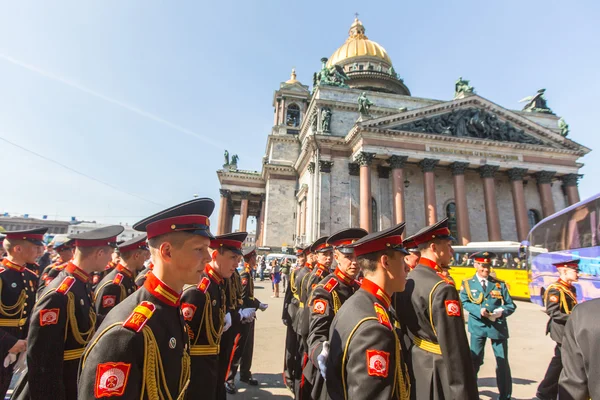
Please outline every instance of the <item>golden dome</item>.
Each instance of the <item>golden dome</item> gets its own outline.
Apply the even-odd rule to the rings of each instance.
[[[372,57],[384,61],[390,66],[393,64],[385,49],[377,43],[368,39],[365,33],[365,29],[361,21],[356,17],[349,31],[349,36],[345,43],[337,50],[332,55],[327,62],[327,66],[329,66],[342,63],[356,57]]]

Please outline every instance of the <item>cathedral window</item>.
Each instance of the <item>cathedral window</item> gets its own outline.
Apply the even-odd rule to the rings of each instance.
[[[540,213],[536,210],[535,209],[532,209],[528,210],[528,217],[530,228],[533,228],[537,223],[541,221]]]
[[[359,65],[359,70],[363,70],[364,68],[364,66],[363,65]]]
[[[446,216],[448,219],[448,226],[450,230],[453,237],[458,238],[457,227],[456,210],[456,206],[455,202],[449,202],[446,206]]]
[[[292,104],[287,107],[286,124],[287,126],[298,127],[300,124],[300,108],[297,104]]]

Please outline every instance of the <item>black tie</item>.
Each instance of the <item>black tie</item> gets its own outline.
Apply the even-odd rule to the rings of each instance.
[[[482,280],[482,287],[484,292],[486,292],[487,288],[486,281],[484,280]]]

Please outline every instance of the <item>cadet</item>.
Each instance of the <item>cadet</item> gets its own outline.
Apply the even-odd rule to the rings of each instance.
[[[146,235],[144,234],[118,245],[120,256],[120,261],[115,268],[106,275],[99,283],[94,293],[95,303],[95,308],[100,322],[108,313],[112,309],[130,295],[137,289],[134,279],[139,270],[143,268],[144,262],[148,259],[150,255],[146,240]]]
[[[26,268],[25,265],[34,263],[37,255],[37,248],[42,241],[47,228],[39,228],[29,230],[5,232],[5,237],[3,241],[3,247],[7,253],[6,257],[2,260],[0,268],[0,380],[0,398],[4,399],[13,375],[14,364],[19,354],[27,349],[27,337],[30,317],[35,301],[35,294],[38,282],[37,275],[32,271]],[[5,366],[9,361],[10,365]]]
[[[476,271],[476,275],[469,279],[463,281],[460,296],[462,304],[469,314],[468,327],[471,337],[470,345],[473,364],[476,377],[483,362],[485,345],[487,338],[491,340],[492,346],[496,360],[496,379],[499,391],[499,400],[510,400],[512,392],[512,380],[510,367],[508,359],[508,341],[509,333],[506,318],[516,310],[516,306],[513,302],[506,285],[503,281],[490,276],[491,261],[498,257],[495,253],[484,251],[471,255]]]
[[[209,217],[215,206],[211,199],[200,198],[183,203],[153,215],[135,224],[134,229],[147,233],[148,241],[155,269],[148,273],[144,286],[115,307],[106,317],[84,355],[80,366],[79,399],[120,397],[130,399],[184,399],[190,379],[189,337],[187,328],[179,307],[181,293],[185,284],[198,284],[203,270],[211,258],[208,250],[211,238]]]
[[[454,255],[451,245],[453,239],[447,226],[447,218],[435,224],[427,226],[406,240],[415,240],[421,253],[419,264],[409,273],[405,291],[396,295],[396,310],[404,331],[411,343],[409,368],[412,380],[411,393],[413,399],[432,399],[437,398],[469,400],[479,399],[477,384],[464,325],[463,314],[457,290],[451,281],[443,276],[441,265],[448,265]]]
[[[53,242],[53,249],[58,253],[58,258],[54,260],[54,262],[46,267],[41,274],[39,282],[39,290],[41,290],[59,274],[66,266],[68,262],[73,258],[74,250],[74,241],[65,237],[58,238],[55,238]]]
[[[332,400],[351,399],[397,399],[408,400],[410,395],[409,379],[405,362],[402,356],[403,351],[399,338],[399,330],[394,313],[391,309],[391,293],[404,291],[408,269],[404,262],[404,256],[409,253],[403,248],[401,235],[404,229],[404,222],[396,226],[383,231],[370,234],[352,244],[359,266],[365,275],[361,288],[344,303],[334,317],[330,332],[330,349],[325,369],[327,393]]]
[[[143,286],[148,272],[152,271],[152,270],[154,266],[151,260],[138,274],[135,279],[135,283],[138,288],[142,287]]]
[[[420,259],[420,252],[418,247],[416,243],[412,240],[404,240],[403,245],[409,253],[404,259],[406,264],[411,270],[415,268],[418,264]]]
[[[76,250],[73,259],[47,287],[36,303],[33,310],[28,337],[27,363],[28,369],[27,377],[22,380],[16,389],[13,398],[33,400],[48,399],[49,393],[54,398],[61,400],[77,399],[77,372],[80,359],[85,347],[95,333],[96,315],[94,310],[88,285],[91,273],[102,269],[109,259],[116,242],[116,237],[125,229],[120,226],[109,226],[80,234],[68,236],[75,241]]]
[[[572,284],[578,280],[578,273],[579,259],[576,259],[552,264],[557,268],[559,275],[559,279],[556,283],[549,285],[545,293],[544,302],[546,306],[546,312],[550,318],[547,325],[546,334],[549,333],[552,340],[556,342],[555,351],[542,382],[538,386],[536,395],[540,400],[556,399],[558,394],[558,381],[562,370],[561,351],[562,340],[565,326],[573,308],[577,303],[577,296],[575,287]]]
[[[112,254],[111,260],[105,267],[102,271],[97,271],[92,274],[91,285],[92,291],[95,291],[98,285],[106,275],[113,271],[120,262],[121,261],[118,246],[125,241],[118,241],[117,246],[114,250]]]
[[[239,367],[240,370],[240,381],[252,386],[258,386],[258,381],[252,378],[251,369],[254,345],[254,334],[255,328],[254,315],[250,313],[246,315],[242,325],[240,334],[239,345],[234,352],[228,373],[226,385],[226,389],[228,393],[235,393],[236,390],[234,382]],[[254,281],[252,277],[252,271],[256,265],[256,260],[257,256],[255,247],[243,249],[243,257],[245,262],[243,272],[240,274],[242,286],[242,309],[250,309],[263,311],[267,309],[268,305],[259,301],[254,296]]]
[[[562,341],[562,359],[563,369],[560,376],[559,385],[559,398],[570,400],[600,399],[600,382],[598,378],[600,374],[600,350],[599,346],[600,326],[597,320],[600,307],[600,299],[593,299],[578,305],[574,308],[566,324],[565,330]]]
[[[326,389],[324,383],[324,376],[320,372],[320,366],[324,365],[328,352],[329,331],[333,318],[345,302],[360,286],[356,280],[359,270],[353,248],[350,246],[357,240],[367,235],[365,230],[358,228],[350,228],[335,233],[327,239],[326,245],[332,247],[337,265],[335,271],[325,277],[314,288],[307,304],[309,315],[309,333],[307,341],[308,357],[309,361],[307,362],[303,372],[306,379],[312,386],[311,399],[327,398]]]

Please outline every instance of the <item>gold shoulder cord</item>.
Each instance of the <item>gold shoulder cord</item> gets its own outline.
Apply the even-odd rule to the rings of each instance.
[[[70,326],[73,336],[77,342],[81,345],[85,346],[93,336],[95,331],[95,326],[97,317],[93,307],[90,307],[89,313],[90,327],[89,331],[81,332],[79,329],[75,313],[75,295],[71,292],[67,292],[67,312],[68,318],[66,326]],[[67,333],[65,328],[65,339],[66,341]]]
[[[112,281],[108,281],[94,291],[94,302],[96,301],[97,297],[97,296],[103,288],[110,284],[111,284],[115,283]],[[120,293],[120,298],[119,302],[121,302],[127,297],[126,295],[126,291],[124,285],[120,284],[119,283]]]
[[[431,291],[429,295],[429,317],[431,326],[433,330],[435,336],[437,337],[437,332],[434,325],[433,320],[432,306],[433,294],[437,287],[443,283],[445,283],[445,281],[441,280],[439,282],[435,284]]]
[[[469,280],[464,280],[463,283],[466,292],[470,301],[475,304],[478,305],[482,303],[483,301],[483,293],[480,293],[476,300],[474,297],[473,299],[468,281]]]
[[[290,275],[290,285],[292,294],[296,294],[297,293],[297,289],[295,283],[295,275],[297,270],[293,270]]]
[[[334,290],[330,293],[332,294],[333,302],[333,306],[334,314],[337,314],[338,310],[340,309],[342,304],[336,291]]]
[[[570,314],[572,310],[570,309],[568,304],[566,300],[567,293],[566,292],[561,286],[554,284],[553,284],[549,286],[544,294],[544,304],[548,304],[549,291],[552,289],[555,289],[559,291],[560,295],[560,301],[561,307],[566,311],[564,312],[568,315]],[[577,302],[576,298],[575,300],[572,295],[568,294],[573,300],[574,300],[576,304]]]
[[[27,290],[23,289],[20,294],[16,303],[12,306],[8,306],[3,304],[0,296],[0,314],[7,317],[13,317],[19,314],[23,311],[24,305],[26,298],[26,291]],[[2,292],[2,286],[3,282],[0,278],[0,295]]]

